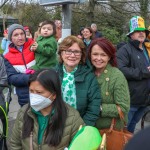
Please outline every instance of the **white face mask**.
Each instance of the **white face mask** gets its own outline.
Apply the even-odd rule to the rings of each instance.
[[[52,105],[50,104],[54,101],[50,100],[50,99],[38,94],[30,93],[30,104],[32,108],[36,111],[39,111],[43,109],[44,108],[48,107],[50,105]]]

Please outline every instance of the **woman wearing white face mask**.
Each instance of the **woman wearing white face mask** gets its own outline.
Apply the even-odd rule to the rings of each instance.
[[[21,149],[28,150],[36,150],[38,149],[47,150],[52,148],[54,150],[62,150],[67,147],[81,124],[82,126],[84,123],[79,114],[76,110],[71,107],[63,102],[61,94],[61,87],[58,75],[54,70],[50,70],[44,69],[45,70],[40,70],[31,75],[29,80],[30,100],[30,106],[29,104],[20,109],[12,132],[11,143],[11,150]]]

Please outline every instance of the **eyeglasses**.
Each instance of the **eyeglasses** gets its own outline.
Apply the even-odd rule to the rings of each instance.
[[[81,51],[79,50],[72,50],[68,49],[70,50],[62,50],[64,51],[66,55],[71,55],[72,53],[76,56],[80,56],[81,55]]]

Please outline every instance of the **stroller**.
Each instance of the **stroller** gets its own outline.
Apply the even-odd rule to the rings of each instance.
[[[9,109],[9,104],[11,100],[11,88],[10,86],[6,84],[4,85],[5,84],[0,84],[0,150],[8,150],[6,140],[8,133],[8,117],[7,117]]]

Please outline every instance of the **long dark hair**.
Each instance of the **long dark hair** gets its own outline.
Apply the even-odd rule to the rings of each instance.
[[[32,81],[38,81],[44,88],[52,93],[56,94],[56,98],[53,103],[54,114],[49,123],[47,127],[46,132],[45,143],[52,146],[57,146],[61,141],[62,136],[63,134],[63,130],[64,128],[67,115],[67,109],[64,102],[62,98],[61,89],[61,85],[59,79],[59,77],[55,70],[51,69],[44,69],[36,71],[34,74],[33,74],[30,76],[29,81],[29,87]],[[29,111],[30,106],[29,106],[24,115],[24,123],[22,135],[23,138],[29,137],[31,132],[33,131],[34,123],[33,119],[29,116],[27,114],[28,109]]]
[[[92,41],[88,49],[88,57],[91,62],[91,55],[92,49],[94,45],[97,45],[102,48],[105,53],[110,57],[110,64],[115,67],[117,66],[116,55],[116,50],[112,43],[107,39],[102,37],[103,38],[97,38],[93,40]]]

